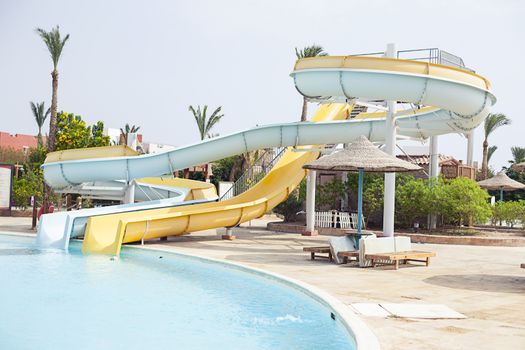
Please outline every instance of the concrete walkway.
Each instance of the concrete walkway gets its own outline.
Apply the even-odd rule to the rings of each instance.
[[[168,241],[152,241],[147,244],[187,253],[228,260],[263,269],[304,281],[325,290],[347,304],[362,302],[379,303],[385,302],[402,303],[443,304],[467,316],[467,319],[406,319],[400,318],[362,317],[379,339],[383,349],[478,349],[525,349],[525,269],[520,269],[520,264],[525,262],[525,247],[493,247],[417,244],[414,249],[435,251],[438,256],[431,261],[430,267],[402,266],[396,272],[389,267],[369,268],[364,269],[349,265],[337,265],[323,261],[311,261],[308,254],[301,252],[304,246],[323,245],[329,238],[324,236],[305,237],[295,234],[276,233],[265,230],[267,220],[255,220],[250,228],[246,225],[233,231],[237,238],[233,241],[220,240],[216,233],[222,234],[225,230],[212,230],[179,237],[170,237]],[[0,231],[7,231],[7,227],[20,232],[27,232],[27,226],[17,217],[17,224],[0,217]]]

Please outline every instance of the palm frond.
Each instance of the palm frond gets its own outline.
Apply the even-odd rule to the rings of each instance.
[[[328,54],[324,51],[323,47],[319,45],[313,44],[313,45],[305,47],[301,50],[296,49],[295,47],[295,51],[297,59],[307,58],[310,57],[327,56]]]
[[[30,104],[31,109],[34,117],[39,129],[40,130],[44,124],[50,112],[50,110],[45,111],[45,102],[35,103],[31,101]]]
[[[490,134],[491,134],[497,129],[502,126],[511,124],[511,120],[505,116],[506,115],[499,113],[495,113],[497,114],[489,114],[486,118],[484,124],[484,128],[485,140],[487,140]]]
[[[213,128],[215,124],[217,124],[224,115],[225,114],[219,114],[222,108],[220,105],[218,108],[216,108],[208,120],[206,126],[205,131],[206,129],[206,134],[209,137],[211,129]]]
[[[495,144],[494,146],[490,146],[487,151],[487,163],[491,161],[490,160],[492,156],[497,149],[498,148]]]
[[[511,147],[511,151],[513,158],[513,159],[509,161],[509,163],[514,164],[525,162],[525,147],[520,147],[514,146],[516,147]]]
[[[56,71],[58,64],[63,49],[70,36],[68,33],[63,39],[60,33],[59,27],[58,25],[49,31],[47,31],[41,28],[35,28],[36,33],[40,36],[46,45],[50,53],[53,62],[53,66]]]
[[[208,118],[207,114],[208,106],[206,105],[203,106],[202,111],[200,105],[197,106],[197,111],[191,104],[188,108],[193,115],[198,128],[201,139],[202,141],[207,137],[211,137],[211,131],[215,124],[221,119],[223,115],[217,114],[221,111],[221,107],[216,108],[210,117]]]

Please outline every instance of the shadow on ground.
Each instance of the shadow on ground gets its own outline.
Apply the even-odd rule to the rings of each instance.
[[[498,275],[478,274],[469,274],[467,275],[439,275],[424,279],[423,281],[430,284],[451,288],[478,291],[512,293],[525,293],[525,277],[517,276]]]
[[[285,254],[272,252],[273,253],[249,254],[231,254],[225,257],[226,260],[238,262],[258,264],[261,263],[272,265],[303,266],[307,268],[310,266],[315,266],[331,264],[328,260],[321,259],[312,261],[309,256],[287,253]]]

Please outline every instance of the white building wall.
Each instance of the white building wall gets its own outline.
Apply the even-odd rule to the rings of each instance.
[[[177,147],[171,145],[152,143],[143,143],[144,151],[149,154],[162,153],[168,151],[173,150]]]

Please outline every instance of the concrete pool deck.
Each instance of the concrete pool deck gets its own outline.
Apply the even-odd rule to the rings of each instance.
[[[414,319],[391,317],[360,316],[377,336],[383,349],[512,349],[525,348],[525,270],[520,268],[520,264],[525,262],[525,247],[499,247],[414,244],[414,249],[433,251],[438,255],[432,259],[429,267],[402,266],[396,272],[390,267],[367,268],[363,269],[350,265],[336,265],[323,260],[310,261],[309,254],[302,252],[302,247],[326,244],[329,236],[304,237],[297,234],[276,233],[265,229],[267,223],[271,218],[254,220],[250,228],[247,224],[233,230],[238,239],[231,241],[221,240],[219,235],[225,230],[211,230],[178,237],[170,237],[168,241],[157,241],[146,242],[150,246],[234,262],[280,274],[308,283],[322,289],[347,304],[364,303],[443,304],[465,315],[467,319]],[[0,231],[30,232],[30,218],[0,218]]]

